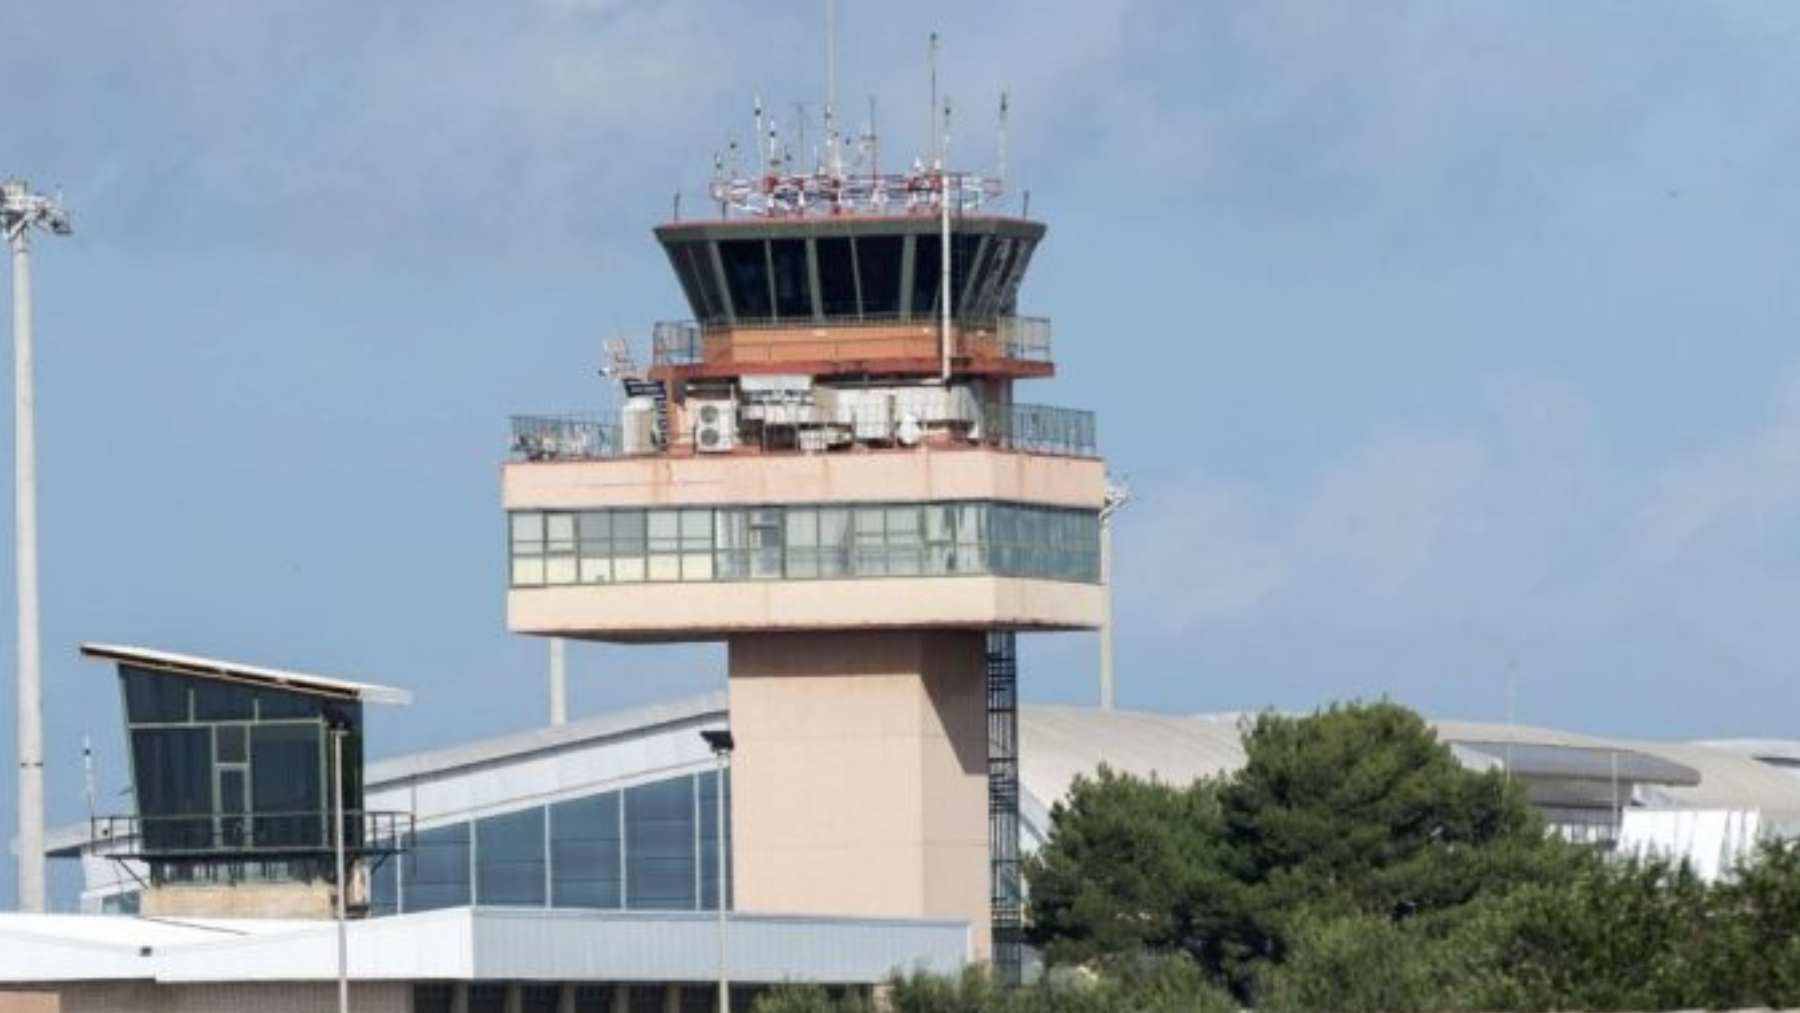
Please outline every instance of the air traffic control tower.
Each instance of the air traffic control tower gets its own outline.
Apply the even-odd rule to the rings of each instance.
[[[1046,231],[1043,223],[998,212],[1000,181],[922,163],[903,175],[875,171],[872,139],[843,144],[829,129],[821,168],[799,173],[772,138],[748,174],[720,165],[710,187],[718,217],[673,221],[654,230],[687,299],[692,321],[656,324],[647,367],[614,343],[604,369],[619,385],[616,409],[581,417],[516,416],[502,485],[509,535],[508,626],[519,633],[612,642],[724,641],[728,645],[730,719],[735,741],[729,822],[733,905],[741,911],[964,919],[973,926],[976,955],[1015,962],[1019,907],[1015,708],[1017,633],[1097,629],[1103,617],[1098,521],[1106,485],[1091,413],[1015,401],[1017,382],[1053,375],[1049,321],[1018,314],[1022,280]]]

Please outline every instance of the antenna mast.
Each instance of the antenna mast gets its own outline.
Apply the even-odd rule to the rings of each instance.
[[[942,169],[942,151],[937,126],[939,38],[937,32],[932,32],[929,37],[928,57],[930,86],[930,104],[928,108],[928,138],[931,144],[932,169]]]

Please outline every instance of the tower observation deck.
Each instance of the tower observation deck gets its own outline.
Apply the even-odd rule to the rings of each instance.
[[[605,370],[621,388],[615,409],[576,416],[515,416],[503,484],[509,547],[508,626],[518,633],[618,642],[723,641],[728,644],[731,725],[735,740],[730,826],[734,903],[740,910],[969,920],[978,956],[990,953],[990,779],[994,699],[1011,714],[1011,653],[996,661],[993,635],[1097,628],[1103,615],[1098,526],[1106,490],[1092,414],[1015,400],[1016,383],[1053,375],[1049,321],[1019,314],[1024,277],[1047,232],[1044,223],[984,210],[1000,192],[997,181],[930,167],[890,176],[837,169],[829,142],[825,170],[796,176],[774,159],[755,177],[719,169],[712,186],[718,217],[668,222],[654,231],[687,300],[687,320],[655,325],[647,364],[613,346]]]

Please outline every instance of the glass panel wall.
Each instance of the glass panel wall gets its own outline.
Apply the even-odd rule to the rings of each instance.
[[[345,809],[355,813],[362,808],[360,745],[361,706],[358,702],[276,687],[129,665],[120,666],[142,847],[151,858],[153,876],[218,878],[217,871],[236,869],[248,854],[266,859],[262,874],[311,878],[317,869],[294,854],[323,849],[329,837],[330,725],[349,726],[345,752]]]
[[[511,515],[514,538],[513,587],[616,581],[714,581],[970,575],[983,574],[1095,583],[1099,581],[1099,520],[1095,511],[980,501],[909,504],[802,505],[664,510],[625,510],[566,513],[517,512]],[[561,530],[578,522],[581,532],[579,568],[541,565],[554,539],[520,542],[517,531]]]
[[[478,904],[544,906],[546,899],[545,811],[540,808],[482,819],[475,824],[476,855],[476,900]]]
[[[716,910],[718,883],[717,774],[709,771],[419,831],[405,854],[375,870],[373,913],[409,912],[472,904],[542,906],[597,909]],[[732,895],[727,857],[726,903]],[[731,853],[728,826],[724,852]]]
[[[697,907],[697,849],[696,792],[692,777],[641,785],[624,791],[626,831],[625,892],[631,909],[688,910]]]
[[[468,823],[459,823],[417,833],[403,857],[404,873],[401,896],[402,909],[409,912],[467,905],[471,903],[470,878],[470,836]]]
[[[552,907],[623,908],[623,844],[621,836],[621,796],[616,791],[597,796],[554,804],[550,808]]]

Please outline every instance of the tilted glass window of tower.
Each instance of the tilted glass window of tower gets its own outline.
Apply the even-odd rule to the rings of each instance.
[[[526,587],[616,583],[986,575],[1097,583],[1099,579],[1099,519],[1097,511],[989,501],[919,503],[868,503],[672,509],[620,509],[585,511],[513,511],[509,516],[510,585]]]
[[[329,863],[332,768],[331,726],[345,727],[345,812],[361,811],[361,703],[276,687],[200,678],[122,664],[120,668],[138,816],[138,847],[160,881],[317,878]]]

